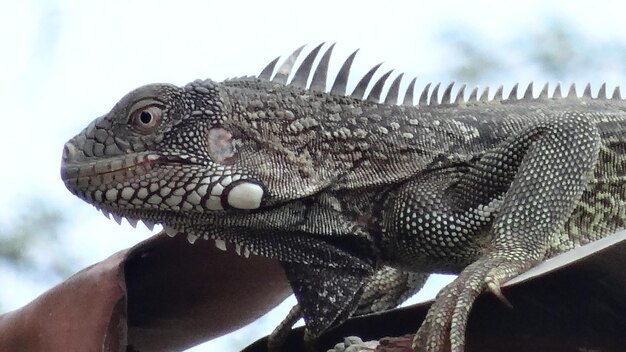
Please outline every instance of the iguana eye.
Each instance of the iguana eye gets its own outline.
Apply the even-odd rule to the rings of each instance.
[[[162,107],[158,106],[152,105],[135,110],[131,115],[130,122],[141,131],[148,132],[152,130],[159,125],[162,119],[163,111]]]

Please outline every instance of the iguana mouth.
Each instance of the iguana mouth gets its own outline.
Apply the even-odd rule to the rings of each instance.
[[[190,160],[172,155],[159,155],[153,152],[145,152],[114,156],[104,159],[91,160],[85,156],[83,152],[69,141],[64,148],[61,169],[61,177],[67,183],[78,185],[89,181],[91,185],[98,185],[92,181],[99,177],[119,181],[144,175],[156,166],[160,164],[169,164],[186,165],[193,164]]]
[[[160,156],[150,153],[141,153],[90,161],[87,159],[82,159],[74,160],[64,157],[61,169],[61,176],[66,184],[74,186],[96,186],[116,181],[121,182],[144,175],[151,171],[155,166],[163,161]]]
[[[168,164],[187,165],[192,163],[188,160],[172,156],[161,156],[151,152],[136,153],[111,157],[105,159],[91,160],[85,157],[82,152],[78,151],[73,144],[67,142],[64,151],[61,168],[61,177],[67,184],[79,186],[84,185],[96,186],[100,184],[115,181],[122,182],[126,180],[142,176],[148,173],[156,166],[162,164]]]

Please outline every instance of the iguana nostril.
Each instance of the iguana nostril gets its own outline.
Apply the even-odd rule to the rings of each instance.
[[[62,162],[68,162],[73,161],[77,153],[77,150],[75,146],[70,142],[69,142],[64,145],[62,157]]]

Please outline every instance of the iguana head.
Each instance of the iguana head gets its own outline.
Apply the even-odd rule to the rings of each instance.
[[[331,46],[314,72],[312,84],[306,88],[308,76],[321,45],[311,52],[297,70],[290,84],[285,84],[301,47],[280,67],[271,81],[276,59],[257,77],[246,77],[218,83],[210,80],[198,80],[181,87],[168,84],[152,84],[141,87],[127,94],[105,115],[93,121],[79,134],[65,144],[60,174],[70,192],[119,220],[124,216],[133,224],[138,219],[150,223],[161,223],[181,231],[192,222],[216,225],[225,219],[236,219],[247,214],[271,213],[288,203],[298,208],[298,201],[329,187],[353,170],[362,154],[360,142],[348,143],[336,131],[320,130],[320,116],[332,116],[345,107],[357,109],[376,103],[360,99],[372,75],[366,76],[352,97],[344,97],[345,83],[354,54],[346,62],[330,93],[324,92]],[[281,217],[282,230],[290,222]],[[302,221],[296,214],[292,222]]]
[[[147,85],[130,92],[117,103],[109,113],[95,120],[84,130],[65,144],[61,174],[66,186],[76,195],[97,207],[121,216],[159,220],[149,214],[166,212],[187,213],[199,213],[237,209],[257,209],[265,199],[267,187],[248,170],[236,162],[254,155],[254,146],[245,145],[238,131],[225,127],[223,122],[228,118],[218,84],[208,80],[195,82],[181,88],[172,85],[162,84]]]
[[[293,150],[299,145],[288,145],[283,137],[298,113],[284,104],[288,95],[292,93],[295,100],[304,90],[263,79],[243,78],[220,83],[209,80],[199,80],[182,87],[166,84],[152,84],[141,87],[127,94],[105,115],[95,120],[79,134],[65,144],[60,175],[70,191],[87,202],[117,217],[126,217],[132,222],[137,219],[174,224],[183,217],[199,219],[199,214],[226,214],[233,212],[260,211],[264,208],[306,196],[320,189],[322,179],[306,156],[299,155]],[[274,85],[282,85],[280,98],[275,92]]]

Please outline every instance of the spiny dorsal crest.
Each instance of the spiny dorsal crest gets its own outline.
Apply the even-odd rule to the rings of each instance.
[[[513,86],[507,98],[503,99],[503,85],[498,86],[493,97],[489,98],[489,85],[480,90],[478,86],[472,89],[467,100],[465,96],[466,83],[461,85],[454,98],[452,92],[455,82],[451,82],[444,89],[441,100],[439,98],[439,91],[441,84],[437,83],[431,92],[431,83],[426,84],[419,95],[418,106],[429,106],[471,104],[497,102],[533,101],[549,99],[578,99],[576,85],[572,82],[565,97],[561,95],[561,82],[557,83],[552,95],[549,94],[549,83],[545,84],[536,98],[533,94],[533,82],[529,83],[522,97],[518,98],[519,83]],[[270,81],[312,91],[327,91],[327,78],[330,59],[335,44],[330,45],[325,51],[318,63],[317,67],[313,70],[314,63],[325,43],[321,43],[310,51],[295,71],[290,82],[287,83],[297,60],[305,45],[298,48],[284,61],[274,73],[275,69],[280,57],[273,60],[264,68],[257,78],[263,80]],[[339,95],[346,95],[346,90],[352,64],[357,53],[358,48],[343,63],[333,83],[329,93]],[[356,99],[363,99],[373,77],[383,63],[379,63],[370,69],[359,81],[349,96]],[[377,103],[381,100],[384,86],[394,70],[390,70],[379,77],[373,85],[365,100]],[[397,104],[400,93],[400,86],[404,73],[400,73],[393,80],[384,99],[384,104]],[[606,84],[602,84],[595,98],[592,95],[591,85],[588,83],[585,87],[581,98],[589,99],[607,99]],[[409,82],[402,101],[402,105],[414,105],[416,77]],[[614,89],[611,99],[622,100],[619,86]],[[313,71],[311,83],[307,86],[311,72]]]

